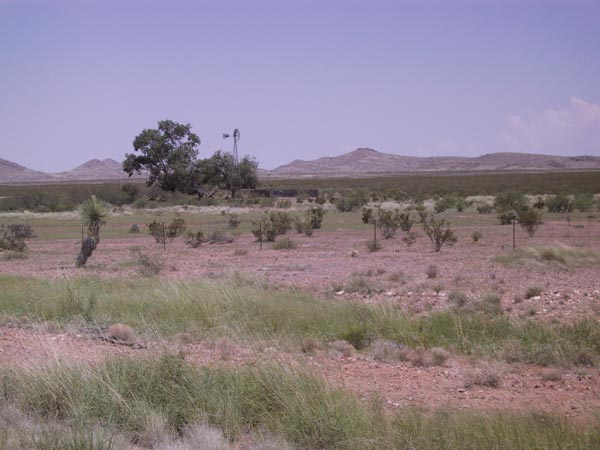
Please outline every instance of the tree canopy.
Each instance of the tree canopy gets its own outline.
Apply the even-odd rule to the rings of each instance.
[[[246,155],[236,166],[230,153],[218,151],[206,159],[197,159],[200,139],[196,134],[192,133],[190,124],[183,125],[169,120],[159,121],[157,129],[145,129],[134,139],[133,146],[136,153],[126,154],[122,169],[131,176],[135,173],[148,172],[147,185],[157,185],[165,191],[197,195],[201,197],[211,196],[219,189],[233,190],[243,188],[255,188],[257,184],[257,162]]]

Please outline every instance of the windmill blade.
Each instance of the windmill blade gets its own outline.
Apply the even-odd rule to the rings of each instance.
[[[224,139],[225,139],[229,137],[230,137],[230,135],[226,133],[224,133],[222,134],[223,138]]]

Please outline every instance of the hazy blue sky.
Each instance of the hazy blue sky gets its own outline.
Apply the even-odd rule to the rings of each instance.
[[[527,151],[540,153],[600,155],[600,1],[394,1],[276,0],[268,1],[0,0],[0,157],[40,170],[60,172],[95,157],[120,159],[131,150],[134,135],[166,118],[191,124],[202,140],[201,155],[206,156],[221,148],[229,151],[231,142],[221,140],[221,132],[241,129],[240,153],[252,154],[268,169],[293,160],[340,154],[360,146],[405,155],[475,155],[498,151]]]

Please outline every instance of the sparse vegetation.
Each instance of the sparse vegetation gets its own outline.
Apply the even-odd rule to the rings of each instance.
[[[593,250],[576,248],[563,244],[557,244],[552,246],[526,247],[518,250],[509,255],[504,255],[496,257],[496,261],[509,265],[534,263],[541,264],[558,264],[563,266],[574,267],[596,266],[600,264],[600,255]]]
[[[473,241],[475,242],[479,242],[483,237],[482,233],[480,231],[476,230],[477,231],[473,231],[473,232],[471,235]]]
[[[272,248],[275,250],[286,250],[293,249],[297,248],[297,243],[288,237],[284,237],[277,239],[273,244]]]
[[[435,252],[439,252],[444,245],[448,245],[451,246],[455,244],[457,240],[453,230],[449,228],[450,224],[446,222],[446,219],[436,219],[432,216],[423,225],[425,233],[431,241]]]

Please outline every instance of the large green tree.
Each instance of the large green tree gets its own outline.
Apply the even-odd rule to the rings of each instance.
[[[197,177],[196,159],[198,154],[197,148],[200,144],[200,139],[196,134],[192,133],[190,124],[180,124],[170,120],[163,120],[158,123],[158,129],[145,129],[134,139],[133,146],[136,153],[127,153],[123,165],[123,169],[130,177],[135,173],[148,172],[149,176],[147,184],[152,185],[156,184],[165,191],[190,193],[194,192],[194,181]]]
[[[159,121],[157,129],[145,129],[133,141],[134,150],[140,154],[127,154],[122,169],[131,176],[135,173],[149,172],[148,185],[157,185],[165,191],[197,195],[201,197],[211,197],[220,189],[229,190],[233,193],[236,189],[255,188],[257,184],[257,162],[247,155],[235,166],[232,154],[218,151],[206,159],[197,159],[200,138],[190,131],[192,126],[179,124],[170,120]]]

